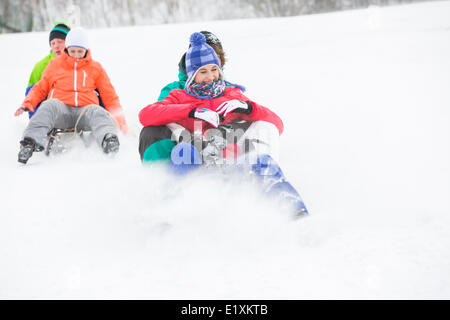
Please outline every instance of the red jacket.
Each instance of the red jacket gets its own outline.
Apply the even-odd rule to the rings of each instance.
[[[139,120],[143,126],[153,126],[164,125],[175,122],[181,125],[192,133],[194,130],[194,121],[199,121],[198,119],[190,118],[189,114],[195,107],[206,108],[215,111],[219,105],[226,101],[233,100],[237,100],[251,103],[253,107],[251,114],[229,113],[225,119],[221,124],[227,124],[239,119],[249,121],[256,121],[260,120],[269,122],[277,126],[280,136],[283,131],[283,122],[276,114],[267,108],[256,103],[250,100],[236,87],[226,87],[224,94],[218,98],[202,100],[189,95],[182,89],[175,89],[171,91],[169,95],[163,100],[149,105],[140,111],[139,116]],[[205,122],[203,127],[203,132],[213,127]]]

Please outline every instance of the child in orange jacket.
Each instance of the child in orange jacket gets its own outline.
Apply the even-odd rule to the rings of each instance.
[[[100,63],[92,59],[85,30],[76,27],[68,33],[66,40],[66,52],[51,61],[45,70],[41,80],[33,87],[16,113],[17,116],[28,110],[32,112],[38,103],[47,98],[42,104],[30,121],[24,133],[18,158],[19,162],[26,163],[35,151],[42,151],[46,145],[48,138],[47,134],[54,128],[64,129],[77,127],[78,130],[90,130],[105,153],[117,152],[119,148],[119,141],[117,135],[117,124],[124,134],[128,131],[127,125],[119,99],[112,85],[108,76]],[[105,109],[99,106],[99,99],[95,89],[100,92]]]

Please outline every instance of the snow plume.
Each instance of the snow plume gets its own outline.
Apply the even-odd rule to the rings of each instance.
[[[215,288],[218,276],[225,286],[212,294],[218,298],[224,298],[235,291],[235,281],[265,281],[268,267],[272,269],[271,277],[283,277],[274,271],[287,266],[273,255],[291,255],[300,239],[297,222],[292,221],[287,212],[277,212],[275,205],[263,197],[249,184],[223,181],[223,175],[215,176],[198,174],[194,177],[176,178],[162,168],[134,166],[126,168],[119,163],[125,159],[110,159],[98,154],[95,149],[84,152],[82,157],[67,154],[60,158],[47,159],[48,165],[32,165],[16,170],[7,190],[2,212],[10,214],[2,218],[0,241],[7,241],[10,245],[1,249],[3,258],[0,295],[4,297],[51,298],[93,298],[102,296],[108,298],[143,297],[200,298]],[[126,171],[127,180],[116,178],[120,171]],[[181,287],[175,288],[167,285],[169,281],[176,281]],[[203,280],[199,283],[197,274],[202,274]],[[67,162],[73,162],[68,171]],[[11,292],[11,286],[19,288]],[[192,292],[194,286],[200,291]],[[23,181],[27,181],[25,192]],[[99,283],[109,283],[105,287]]]

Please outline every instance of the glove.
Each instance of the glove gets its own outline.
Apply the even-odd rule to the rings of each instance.
[[[124,115],[122,107],[119,105],[113,105],[106,109],[110,112],[110,113],[113,119],[119,127],[121,131],[125,134],[128,132],[128,127],[125,116]]]
[[[239,113],[250,114],[252,111],[252,105],[248,102],[244,102],[237,100],[232,100],[222,103],[216,110],[216,112],[220,115],[224,114],[222,116],[226,117],[228,113],[232,112]]]
[[[19,116],[25,112],[28,111],[34,112],[34,109],[32,105],[30,104],[25,104],[27,105],[23,105],[16,110],[14,114],[14,116]]]
[[[210,124],[214,127],[216,128],[219,126],[220,120],[219,115],[217,112],[210,110],[206,108],[195,108],[190,112],[189,117],[199,119],[204,121]]]
[[[128,132],[128,127],[125,116],[121,113],[113,116],[114,121],[117,123],[121,131],[125,134]]]

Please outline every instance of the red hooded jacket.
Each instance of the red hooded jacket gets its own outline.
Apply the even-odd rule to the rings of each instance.
[[[200,99],[190,96],[182,89],[173,89],[170,93],[164,100],[151,104],[141,110],[139,114],[139,120],[143,126],[153,126],[164,125],[175,122],[181,125],[191,132],[194,132],[194,122],[200,120],[189,117],[189,113],[195,108],[206,108],[215,111],[224,102],[232,100],[237,100],[251,103],[253,108],[251,114],[229,113],[225,119],[221,124],[225,124],[230,123],[236,120],[257,121],[261,120],[269,122],[277,126],[280,136],[283,131],[283,122],[276,114],[267,108],[252,101],[242,94],[241,90],[235,87],[226,87],[224,94],[219,97],[212,99]],[[202,126],[203,132],[213,127],[209,124],[206,123]]]

